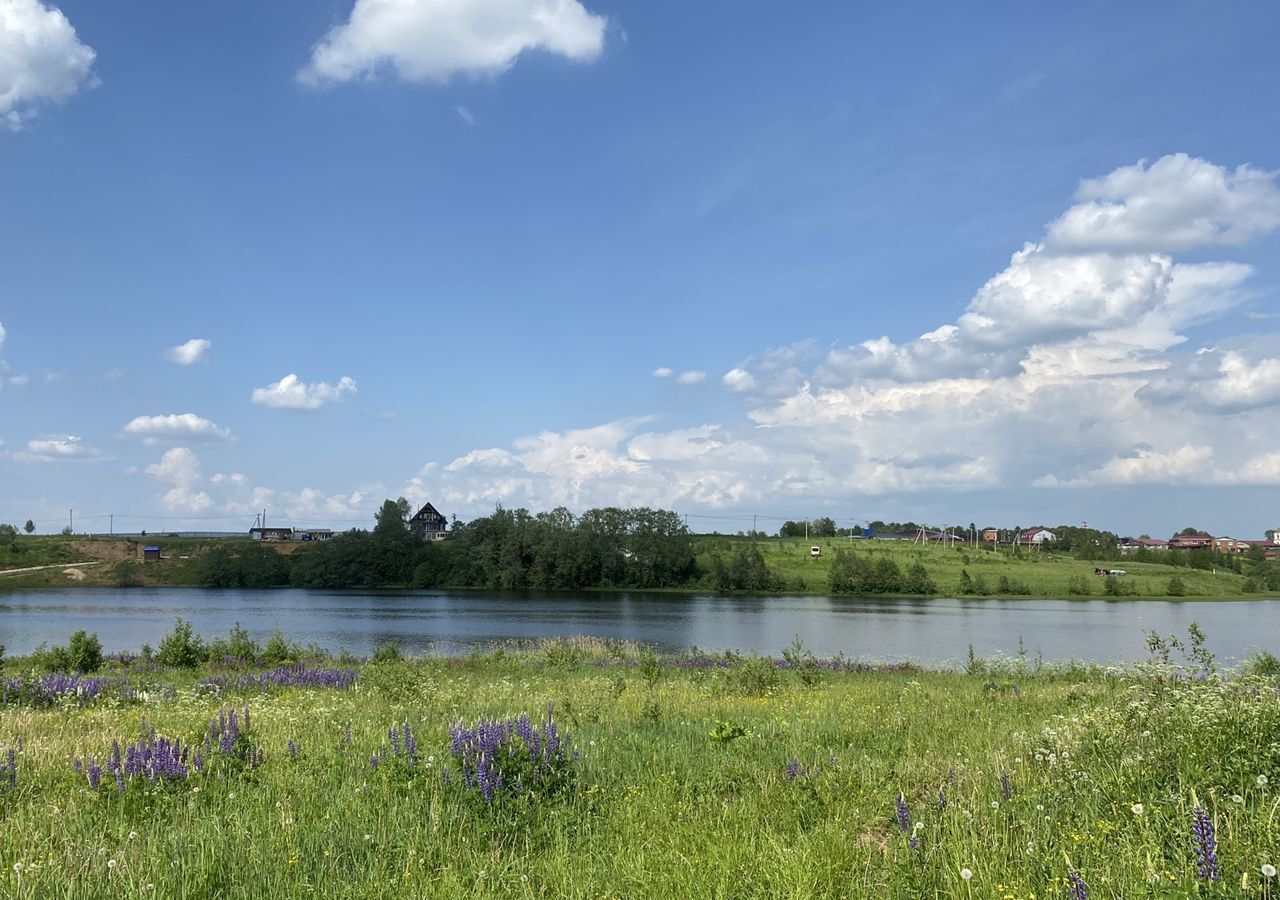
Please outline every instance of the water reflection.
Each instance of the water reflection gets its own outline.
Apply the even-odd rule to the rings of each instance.
[[[640,641],[671,651],[696,646],[706,650],[734,649],[777,654],[797,636],[817,654],[942,663],[963,659],[970,643],[978,654],[1026,652],[1049,659],[1132,660],[1143,655],[1145,631],[1184,634],[1188,623],[1196,620],[1208,631],[1210,648],[1225,660],[1241,658],[1260,649],[1279,650],[1280,604],[1261,600],[1229,603],[1077,600],[897,600],[838,597],[696,597],[631,593],[622,594],[431,592],[210,591],[195,589],[101,589],[22,591],[0,596],[0,642],[11,656],[28,653],[42,642],[61,643],[77,627],[98,633],[106,648],[136,650],[145,642],[155,646],[179,615],[207,637],[224,633],[238,622],[263,641],[278,627],[293,641],[366,654],[382,641],[396,639],[409,651],[459,653],[505,640],[586,634]]]

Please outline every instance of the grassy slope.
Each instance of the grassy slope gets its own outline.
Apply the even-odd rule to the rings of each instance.
[[[942,594],[955,595],[959,589],[961,570],[966,569],[972,578],[984,575],[993,592],[1002,575],[1014,581],[1026,582],[1033,596],[1068,597],[1068,583],[1072,576],[1085,575],[1095,596],[1102,596],[1104,585],[1094,572],[1096,566],[1125,568],[1127,584],[1135,586],[1140,597],[1165,597],[1168,580],[1175,575],[1184,582],[1187,597],[1227,599],[1243,597],[1244,576],[1228,573],[1218,574],[1173,566],[1125,561],[1095,564],[1044,551],[1031,551],[1025,559],[1010,558],[1006,552],[980,549],[952,549],[941,546],[918,546],[903,542],[830,540],[804,540],[773,538],[755,541],[770,568],[782,574],[790,585],[803,583],[806,591],[822,593],[827,589],[829,572],[838,548],[893,559],[903,570],[918,561],[924,564]],[[705,536],[698,539],[699,562],[705,565],[715,551],[727,559],[739,548],[751,544],[746,538]],[[811,546],[822,546],[822,556],[813,559],[808,551]]]
[[[1065,896],[1066,858],[1085,874],[1094,896],[1155,897],[1146,880],[1191,887],[1195,880],[1187,828],[1190,792],[1195,787],[1217,817],[1225,886],[1250,873],[1250,896],[1258,896],[1258,866],[1276,860],[1271,789],[1253,784],[1258,773],[1280,778],[1247,728],[1249,713],[1214,726],[1149,713],[1146,735],[1105,716],[1075,739],[1065,736],[1103,708],[1125,709],[1132,686],[1110,677],[1077,675],[1069,679],[1013,673],[990,679],[959,674],[826,675],[811,687],[789,672],[762,692],[738,671],[668,671],[651,687],[635,668],[556,668],[508,656],[366,668],[353,692],[301,689],[215,698],[191,689],[189,676],[169,695],[154,689],[145,703],[38,711],[0,707],[0,749],[21,742],[15,791],[0,787],[0,895],[19,897],[608,897],[997,897],[1016,900]],[[562,799],[488,809],[441,782],[452,721],[541,711],[550,701],[583,757],[578,789]],[[142,716],[161,733],[197,742],[221,703],[251,706],[253,740],[267,751],[263,767],[227,778],[198,778],[166,789],[134,784],[122,798],[109,787],[92,793],[69,760],[104,756],[113,738],[133,739]],[[388,727],[408,719],[418,737],[420,764],[412,774],[395,758],[372,770],[368,758],[386,743]],[[920,829],[921,848],[913,851],[894,823],[894,800],[901,790]],[[744,726],[747,736],[722,746],[708,736],[722,720]],[[1166,744],[1178,744],[1178,774],[1162,769]],[[784,769],[793,757],[811,773],[789,782]],[[1001,796],[999,772],[1011,772],[1012,797]],[[1032,759],[1047,742],[1063,759]],[[291,739],[302,749],[294,762],[285,748]],[[945,810],[934,803],[941,786],[949,796]]]
[[[55,564],[58,568],[7,576],[0,571],[0,590],[21,588],[118,585],[126,574],[146,585],[192,585],[196,583],[195,559],[214,546],[248,546],[250,539],[162,538],[139,540],[52,536],[22,536],[9,547],[0,547],[0,570]],[[86,561],[97,561],[98,565],[77,570],[84,575],[83,580],[67,575],[62,567]],[[153,543],[162,545],[162,559],[143,561],[142,548]]]

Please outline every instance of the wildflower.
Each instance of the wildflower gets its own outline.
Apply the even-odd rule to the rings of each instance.
[[[1277,873],[1277,868],[1273,865],[1269,863],[1261,865],[1261,874],[1265,877],[1270,878],[1275,877]]]
[[[1242,804],[1244,802],[1244,798],[1238,794],[1233,794],[1231,798],[1232,802],[1234,802],[1238,804]]]
[[[139,835],[136,831],[130,831],[127,838],[131,841],[136,841]]]
[[[999,802],[993,800],[990,805],[993,810],[999,808]]]
[[[1087,886],[1079,872],[1073,867],[1068,866],[1068,889],[1071,900],[1087,900],[1088,895],[1087,890]]]
[[[897,799],[896,806],[897,821],[900,831],[907,832],[910,828],[910,817],[908,808],[904,794],[900,792]]]
[[[1260,787],[1265,787],[1269,782],[1267,775],[1258,775],[1256,781],[1257,785]]]
[[[788,762],[785,772],[788,781],[793,781],[803,773],[798,759],[794,758]]]
[[[1144,813],[1144,808],[1143,804],[1139,803],[1134,803],[1131,807],[1132,813],[1136,816],[1142,816]]]
[[[24,868],[23,863],[19,862],[13,863],[13,869],[14,873],[20,876]]]
[[[920,850],[922,845],[920,838],[912,834],[908,841],[908,845],[911,850],[916,851]]]
[[[973,876],[972,870],[966,867],[961,869],[959,874],[960,874],[961,879],[967,882],[971,880]]]
[[[947,799],[944,787],[940,788],[936,802],[936,807],[939,811],[945,809],[947,805]]]
[[[114,858],[112,859],[108,859],[107,864],[108,869],[113,870],[117,867],[118,863]]]
[[[1216,855],[1216,841],[1214,828],[1211,819],[1203,807],[1197,803],[1193,811],[1192,834],[1198,874],[1202,880],[1218,881],[1220,877]]]
[[[1001,786],[1002,797],[1007,801],[1012,799],[1012,790],[1010,776],[1008,771],[1001,771],[999,778]]]

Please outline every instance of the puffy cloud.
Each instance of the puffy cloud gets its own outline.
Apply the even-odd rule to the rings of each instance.
[[[698,384],[704,381],[706,377],[706,372],[699,370],[691,370],[680,373],[675,380],[680,384],[685,385],[691,385]]]
[[[1118,169],[1101,178],[1082,181],[1075,197],[1080,201],[1048,226],[1046,242],[1052,250],[1072,252],[1140,252],[1185,250],[1204,245],[1241,243],[1280,226],[1280,191],[1276,184],[1276,175],[1244,164],[1233,171],[1181,153],[1165,156],[1148,167],[1145,161]]]
[[[296,375],[291,373],[275,383],[254,390],[251,397],[253,403],[274,408],[306,410],[317,410],[327,403],[339,401],[347,394],[356,392],[356,383],[351,377],[343,376],[334,386],[324,382],[311,384],[300,381]]]
[[[213,498],[199,486],[203,480],[199,461],[193,451],[186,447],[176,447],[167,451],[158,462],[145,467],[146,474],[170,486],[160,500],[167,510],[176,512],[199,513],[207,510],[214,505]]]
[[[1051,474],[1037,481],[1038,486],[1072,486],[1152,484],[1171,484],[1191,482],[1212,483],[1219,477],[1211,467],[1214,455],[1213,447],[1188,444],[1169,451],[1157,451],[1151,448],[1141,448],[1129,456],[1113,458],[1100,467],[1080,477],[1064,481]]]
[[[28,441],[25,451],[20,451],[14,454],[15,459],[25,462],[58,462],[95,461],[103,458],[100,450],[85,443],[81,437],[72,435],[64,436],[49,436]]]
[[[734,368],[725,373],[720,382],[729,390],[736,393],[750,392],[756,388],[756,382],[751,373],[741,368]]]
[[[189,366],[204,359],[207,352],[212,346],[212,342],[208,339],[194,338],[167,350],[164,355],[167,359],[180,365]]]
[[[670,378],[675,374],[674,370],[668,367],[658,367],[652,373],[653,377],[661,379]]]
[[[65,101],[83,87],[92,86],[95,81],[91,71],[96,52],[79,40],[72,25],[59,9],[34,0],[0,0],[0,122],[15,132],[34,118],[42,104]]]
[[[313,47],[310,62],[298,77],[306,84],[344,83],[390,71],[405,81],[442,83],[455,75],[497,76],[512,66],[522,53],[539,50],[580,62],[591,62],[603,52],[606,18],[591,13],[577,0],[356,0],[348,20],[334,28]]]
[[[177,438],[191,440],[229,440],[231,436],[230,428],[222,427],[211,421],[191,413],[147,416],[138,416],[126,424],[122,430],[124,434],[151,440],[162,438]]]
[[[1261,355],[1259,346],[1240,349],[1215,347],[1199,349],[1185,364],[1153,379],[1138,391],[1138,397],[1152,402],[1184,406],[1204,412],[1237,413],[1280,405],[1280,356]],[[1269,342],[1274,348],[1277,342]]]

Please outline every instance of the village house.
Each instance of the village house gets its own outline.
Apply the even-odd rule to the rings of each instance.
[[[1175,535],[1168,542],[1169,549],[1187,550],[1202,549],[1212,549],[1214,537],[1202,532],[1197,533]]]
[[[430,541],[444,540],[447,536],[447,519],[428,501],[409,521],[409,526],[411,531],[423,540]]]
[[[1167,551],[1170,545],[1167,541],[1145,537],[1134,538],[1129,536],[1118,539],[1117,548],[1123,556],[1143,549],[1151,551]]]
[[[289,541],[293,539],[293,529],[289,527],[255,527],[250,530],[250,535],[253,540],[268,542],[272,542]]]
[[[999,539],[999,529],[990,527],[982,529],[981,534],[981,540],[984,542],[994,544],[998,543]]]

